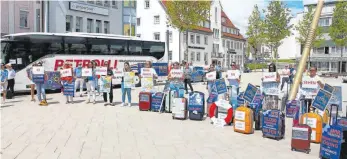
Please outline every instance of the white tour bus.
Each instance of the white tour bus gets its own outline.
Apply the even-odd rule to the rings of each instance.
[[[165,46],[165,42],[150,41],[142,40],[138,38],[125,36],[106,34],[80,33],[46,33],[35,32],[31,33],[22,33],[7,35],[1,39],[1,58],[2,62],[11,62],[16,71],[15,86],[15,91],[25,91],[30,90],[29,86],[30,82],[27,76],[27,69],[31,67],[34,62],[42,61],[46,71],[56,71],[61,67],[65,61],[72,61],[74,67],[81,63],[83,67],[93,60],[99,65],[107,61],[110,63],[110,67],[115,68],[123,68],[125,60],[129,62],[131,66],[135,66],[138,63],[143,63],[148,60],[154,62],[164,62]],[[120,80],[114,80],[112,84],[120,84]]]

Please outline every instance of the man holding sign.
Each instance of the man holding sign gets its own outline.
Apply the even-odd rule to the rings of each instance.
[[[41,62],[39,62],[39,63],[33,66],[32,73],[33,82],[34,82],[36,86],[37,96],[39,101],[40,101],[39,105],[42,106],[47,106],[48,104],[46,100],[45,87],[44,88],[45,74],[44,67],[43,67]],[[42,94],[42,99],[41,97]]]
[[[72,103],[73,105],[73,98],[75,90],[74,86],[76,85],[73,82],[73,71],[72,64],[70,62],[66,62],[64,65],[63,70],[61,70],[61,82],[62,80],[64,90],[63,93],[66,97],[66,104]]]
[[[228,70],[227,72],[227,76],[226,76],[228,80],[229,84],[230,87],[231,85],[231,89],[229,95],[229,101],[231,105],[235,108],[237,104],[237,96],[239,93],[239,88],[241,75],[240,71],[236,68],[236,65],[234,61],[231,65],[231,70]]]

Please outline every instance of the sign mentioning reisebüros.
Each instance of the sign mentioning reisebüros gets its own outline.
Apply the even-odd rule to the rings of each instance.
[[[80,3],[76,2],[70,2],[70,4],[69,8],[72,10],[80,11],[84,12],[95,13],[93,14],[109,15],[109,10],[105,8],[94,6],[87,4]]]

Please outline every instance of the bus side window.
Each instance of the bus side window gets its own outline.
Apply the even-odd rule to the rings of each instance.
[[[111,40],[110,41],[110,54],[115,55],[128,55],[128,51],[127,42],[126,40],[117,39],[113,39]]]
[[[129,55],[142,55],[142,42],[140,41],[128,41],[129,45]]]

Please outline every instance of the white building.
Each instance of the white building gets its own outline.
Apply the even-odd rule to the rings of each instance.
[[[188,31],[188,40],[185,32],[181,33],[176,29],[168,25],[168,16],[166,13],[166,2],[159,0],[144,0],[142,1],[137,1],[137,30],[136,34],[137,36],[147,40],[156,40],[166,42],[168,54],[163,58],[173,61],[180,61],[184,60],[192,63],[196,66],[203,66],[211,64],[213,62],[217,63],[220,62],[225,66],[227,57],[225,55],[228,50],[224,49],[222,45],[222,37],[233,39],[233,37],[225,36],[222,35],[222,13],[221,6],[218,0],[212,2],[209,21],[201,22],[200,26],[193,30]],[[234,57],[229,58],[229,62],[233,61]],[[236,35],[236,37],[242,37],[242,35]],[[185,51],[188,46],[188,52]],[[235,26],[234,29],[238,30]]]

